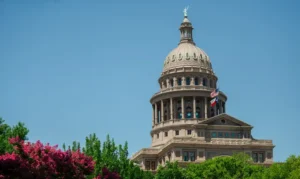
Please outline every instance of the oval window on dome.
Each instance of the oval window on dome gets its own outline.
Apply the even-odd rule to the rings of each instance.
[[[200,59],[202,59],[202,54],[200,54]]]
[[[179,58],[181,58],[181,52],[179,55]]]
[[[175,60],[175,55],[173,55],[172,58],[172,62],[176,61]]]

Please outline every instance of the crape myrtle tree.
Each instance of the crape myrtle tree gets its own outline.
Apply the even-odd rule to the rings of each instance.
[[[24,123],[19,122],[17,125],[13,126],[12,127],[5,123],[5,122],[1,117],[0,119],[0,155],[13,152],[13,145],[9,143],[9,138],[18,137],[22,140],[26,140],[28,139],[27,136],[29,132],[29,130],[25,127]]]

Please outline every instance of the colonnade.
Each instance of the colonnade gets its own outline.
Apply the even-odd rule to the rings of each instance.
[[[172,120],[187,119],[206,119],[222,113],[225,113],[225,102],[220,100],[219,100],[217,104],[213,107],[210,106],[210,98],[206,97],[198,97],[194,96],[192,97],[180,97],[165,99],[157,102],[153,104],[153,117],[152,122],[153,126],[162,122]]]

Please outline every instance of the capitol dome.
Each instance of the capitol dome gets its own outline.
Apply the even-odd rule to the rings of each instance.
[[[179,67],[183,67],[187,66],[188,67],[198,67],[212,70],[212,66],[211,64],[208,56],[203,50],[191,43],[185,42],[187,43],[181,43],[174,49],[169,53],[164,62],[164,66],[163,71],[166,71],[173,68]]]
[[[196,67],[206,69],[212,71],[212,66],[210,60],[208,56],[203,50],[196,46],[193,40],[192,32],[193,28],[191,23],[185,15],[183,22],[182,22],[180,27],[181,37],[179,45],[168,54],[164,62],[164,65],[163,72],[179,67]]]

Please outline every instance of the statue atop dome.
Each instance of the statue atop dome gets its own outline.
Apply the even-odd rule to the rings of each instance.
[[[184,17],[187,17],[187,13],[189,6],[185,7],[183,11],[184,15]]]

